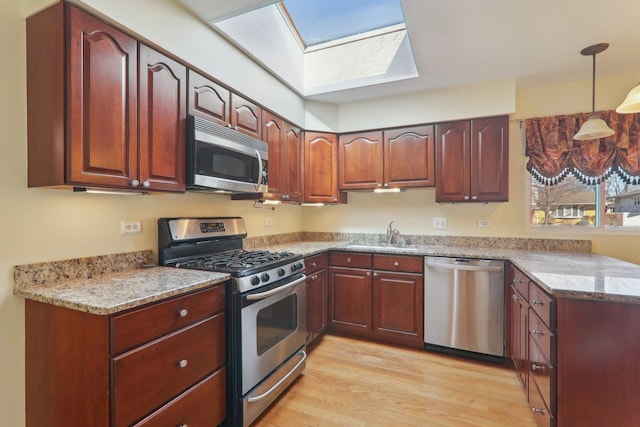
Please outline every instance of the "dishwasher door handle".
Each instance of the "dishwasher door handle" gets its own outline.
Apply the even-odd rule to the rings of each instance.
[[[484,266],[474,265],[454,264],[450,264],[437,262],[428,260],[426,265],[429,267],[441,268],[451,270],[458,270],[480,272],[502,272],[503,268],[499,266]]]

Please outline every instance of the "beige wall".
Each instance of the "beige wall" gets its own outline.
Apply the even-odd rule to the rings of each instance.
[[[198,215],[238,215],[244,217],[251,236],[307,230],[319,231],[382,232],[391,219],[403,233],[438,234],[430,228],[432,216],[446,216],[449,220],[448,235],[534,236],[525,225],[524,154],[520,131],[516,122],[511,125],[511,186],[509,203],[481,205],[441,205],[434,203],[434,189],[415,190],[396,195],[350,194],[349,205],[320,208],[277,207],[275,211],[254,209],[251,202],[231,202],[227,197],[196,194],[137,197],[82,195],[63,191],[26,188],[26,104],[24,18],[50,2],[46,0],[3,0],[0,4],[0,54],[4,59],[0,64],[0,118],[2,155],[0,159],[0,222],[3,226],[0,248],[0,425],[24,426],[24,301],[11,294],[13,265],[103,254],[156,248],[156,219],[163,216]],[[402,104],[406,114],[408,106],[426,102],[423,112],[438,111],[441,102],[448,104],[446,118],[454,118],[513,111],[514,84],[497,91],[507,97],[497,104],[476,100],[463,110],[456,109],[447,91],[441,91],[435,99],[426,93],[372,102],[366,119],[357,117],[358,105],[334,106],[316,103],[306,104],[263,70],[241,56],[220,38],[170,0],[87,0],[88,4],[152,41],[181,56],[247,95],[293,121],[318,130],[358,129],[369,126],[371,117],[386,116],[384,125],[406,124],[407,116],[392,103]],[[589,110],[589,82],[581,82],[574,85],[517,91],[516,117]],[[595,251],[640,262],[640,236],[588,235],[561,236],[593,238]],[[612,80],[598,89],[602,108],[614,107],[639,77]],[[138,236],[119,236],[120,220],[141,219],[144,231]],[[490,229],[478,229],[476,219],[490,219],[493,225]],[[265,227],[265,218],[273,218],[273,227]],[[422,121],[420,113],[412,122]]]

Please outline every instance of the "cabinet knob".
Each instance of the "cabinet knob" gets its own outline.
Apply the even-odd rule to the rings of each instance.
[[[542,306],[544,305],[544,301],[540,300],[535,300],[535,298],[532,302],[533,305],[538,305]]]
[[[374,277],[377,277],[378,275],[377,271],[376,273],[375,271],[373,274]],[[366,274],[369,275],[369,273]]]
[[[398,267],[399,266],[399,262],[397,261],[395,261],[394,264],[395,267]]]
[[[231,123],[228,123],[227,126],[228,128],[232,128],[233,127]]]
[[[535,372],[538,371],[543,371],[544,369],[544,367],[540,365],[533,363],[531,365],[531,370]]]
[[[352,261],[350,257],[348,258],[347,259],[347,263],[351,263],[351,261]]]
[[[312,262],[311,265],[312,268],[314,268],[318,265],[314,262]]]
[[[512,282],[514,284],[519,284],[523,282],[522,279],[520,279],[514,278]]]
[[[187,427],[189,426],[185,423],[181,423],[183,424],[179,424],[178,427]]]
[[[366,272],[366,276],[371,276],[371,272],[367,271],[369,272]]]
[[[385,188],[389,186],[389,184],[388,183],[384,183],[384,186]]]
[[[464,200],[469,200],[469,196],[464,196]]]
[[[186,309],[181,309],[178,313],[180,317],[184,318],[185,317],[188,315],[188,310]]]
[[[382,187],[382,185],[383,184],[379,183],[378,182],[377,187]]]
[[[472,200],[477,200],[478,197],[474,195],[473,197],[472,195]]]
[[[335,196],[333,199],[333,202],[337,202],[337,198]]]
[[[147,180],[146,180],[142,183],[143,187],[147,188],[151,186],[151,183]]]
[[[542,330],[540,330],[532,329],[531,332],[532,335],[544,335],[544,331]]]
[[[512,297],[514,301],[519,301],[520,299],[521,298],[517,295],[515,293]]]
[[[138,187],[140,185],[140,181],[136,179],[135,179],[131,181],[130,185],[133,187]]]
[[[186,359],[182,359],[177,362],[177,364],[180,368],[184,368],[188,365],[188,361]]]
[[[545,410],[543,409],[532,407],[532,411],[535,415],[537,413],[544,414],[545,412]]]

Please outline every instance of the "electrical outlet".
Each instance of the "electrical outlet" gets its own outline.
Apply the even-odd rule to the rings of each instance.
[[[141,221],[121,221],[121,235],[129,235],[140,234],[142,231],[141,225]]]
[[[478,220],[477,223],[478,227],[491,227],[491,221],[489,220]]]
[[[266,218],[265,221],[265,225],[266,227],[270,227],[273,225],[273,221],[272,218]]]
[[[446,229],[447,227],[447,218],[445,217],[434,217],[433,220],[433,229]]]

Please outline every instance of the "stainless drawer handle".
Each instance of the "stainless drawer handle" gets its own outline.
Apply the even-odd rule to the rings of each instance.
[[[520,284],[524,281],[521,279],[514,278],[512,283],[515,284]]]
[[[188,310],[186,309],[181,309],[178,314],[179,314],[179,316],[183,318],[187,316],[188,314]]]
[[[540,300],[535,300],[535,298],[532,302],[533,305],[537,305],[544,306],[544,301]]]
[[[519,301],[520,299],[519,295],[513,294],[515,295],[512,295],[513,300],[515,301]]]
[[[538,408],[532,407],[532,411],[535,415],[537,413],[544,414],[546,411],[544,409],[540,409]]]
[[[532,335],[544,335],[544,331],[542,330],[540,330],[532,329],[531,332]]]
[[[184,368],[188,365],[188,361],[185,359],[181,359],[183,360],[179,360],[177,363],[180,368]]]

